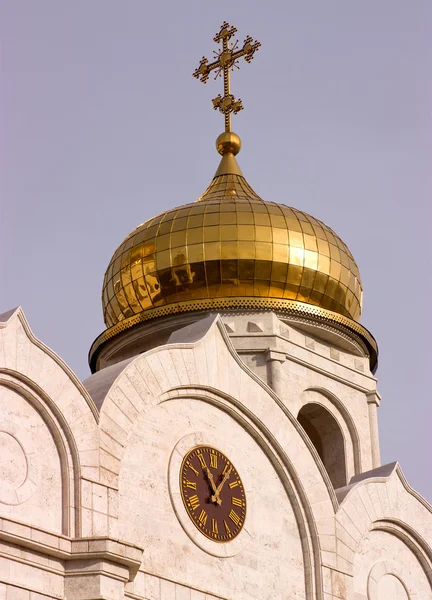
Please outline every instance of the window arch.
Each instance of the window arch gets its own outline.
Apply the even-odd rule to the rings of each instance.
[[[345,451],[345,443],[343,434],[336,420],[329,411],[320,404],[312,403],[308,403],[301,408],[298,414],[298,420],[301,425],[311,440],[317,451],[326,469],[334,488],[336,489],[345,486],[347,482]]]

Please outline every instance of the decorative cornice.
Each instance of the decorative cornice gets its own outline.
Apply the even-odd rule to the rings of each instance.
[[[225,298],[221,297],[175,303],[158,307],[151,310],[147,310],[123,320],[101,333],[92,344],[89,353],[89,359],[90,369],[94,372],[98,355],[101,347],[109,340],[119,335],[123,332],[139,324],[170,315],[191,312],[216,312],[234,309],[273,311],[287,315],[299,317],[307,316],[312,323],[326,323],[334,325],[348,335],[353,334],[360,338],[365,345],[369,354],[372,371],[376,370],[378,354],[377,343],[369,331],[357,322],[341,314],[310,304],[293,300],[257,297],[241,297]]]
[[[8,519],[2,518],[0,522],[0,540],[17,546],[22,547],[46,556],[58,558],[65,561],[92,561],[96,559],[107,560],[111,562],[128,568],[132,578],[141,565],[143,549],[138,546],[107,537],[70,538]]]
[[[320,328],[339,336],[355,346],[359,350],[361,354],[365,354],[370,359],[370,351],[360,335],[355,335],[350,329],[349,335],[343,325],[339,326],[336,324],[331,324],[323,322],[320,322]],[[276,313],[279,319],[287,325],[309,325],[316,326],[316,321],[309,318],[296,316],[292,316],[287,320],[285,315]]]

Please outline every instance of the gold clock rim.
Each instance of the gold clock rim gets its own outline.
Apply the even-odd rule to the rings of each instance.
[[[228,544],[235,541],[242,532],[246,521],[247,509],[246,491],[244,487],[243,481],[240,476],[239,472],[232,461],[228,459],[226,454],[211,444],[198,444],[189,449],[184,456],[181,463],[179,477],[179,484],[183,506],[188,517],[198,531],[207,539],[218,544]],[[239,531],[233,539],[224,541],[225,540],[217,540],[209,536],[201,529],[197,525],[193,519],[191,518],[185,501],[182,483],[182,477],[183,467],[186,460],[190,453],[199,448],[211,448],[222,454],[234,468],[241,482],[244,491],[245,499],[244,516],[243,523]]]

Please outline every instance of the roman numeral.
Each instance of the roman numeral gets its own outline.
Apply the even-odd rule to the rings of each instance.
[[[194,495],[189,498],[189,502],[193,511],[200,506],[200,504],[199,499],[197,495]]]
[[[205,510],[202,510],[198,519],[200,523],[204,526],[206,525],[207,518],[208,516]]]
[[[201,453],[197,453],[197,456],[203,469],[207,466],[204,458],[202,454]]]
[[[197,488],[197,483],[186,480],[186,487],[196,490]]]
[[[240,482],[237,480],[229,484],[229,488],[233,489],[234,488],[239,486]]]
[[[227,463],[224,468],[222,474],[223,475],[225,475],[228,470],[230,466],[229,463]]]
[[[228,525],[226,521],[224,519],[224,524],[226,531],[227,534],[229,535],[231,532]]]
[[[232,504],[236,506],[243,507],[243,502],[242,500],[235,497],[232,497]]]
[[[211,454],[210,457],[210,466],[215,469],[217,469],[217,455],[213,454]]]
[[[189,461],[187,461],[187,465],[195,474],[197,477],[199,474],[199,473],[192,465]]]
[[[236,526],[238,526],[240,522],[240,518],[234,510],[231,510],[229,514],[229,517],[233,522]]]
[[[218,524],[216,520],[214,519],[212,519],[212,533],[218,535]]]

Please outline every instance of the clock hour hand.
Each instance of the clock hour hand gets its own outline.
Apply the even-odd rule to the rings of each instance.
[[[212,501],[218,503],[216,504],[221,504],[221,501],[217,495],[217,491],[213,476],[209,468],[206,465],[205,470],[206,474],[211,487],[212,492],[216,495],[210,497]]]
[[[232,470],[232,466],[231,466],[225,475],[222,481],[215,491],[214,492],[214,496],[212,496],[212,501],[216,502],[221,505],[222,501],[219,496],[220,493],[225,483],[230,476]]]
[[[215,492],[216,490],[216,486],[211,472],[210,471],[210,470],[206,465],[205,470],[207,478],[210,483],[212,491]]]

